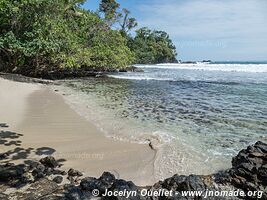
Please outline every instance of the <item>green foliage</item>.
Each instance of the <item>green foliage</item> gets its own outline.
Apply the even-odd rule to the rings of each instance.
[[[121,36],[119,32],[115,31],[111,31],[107,32],[105,31],[100,32],[97,36],[93,38],[92,43],[92,47],[93,55],[92,60],[94,64],[93,65],[101,68],[105,68],[107,66],[114,68],[120,63],[120,68],[126,67],[129,63],[133,63],[134,59],[134,55],[126,45],[126,39]],[[109,59],[112,57],[114,59]]]
[[[104,15],[103,19],[96,13],[82,9],[80,5],[86,1],[84,0],[0,0],[0,70],[3,71],[20,73],[32,76],[42,76],[52,71],[59,71],[63,69],[76,69],[81,68],[91,70],[106,70],[126,67],[135,62],[144,63],[170,62],[175,61],[176,54],[175,49],[167,33],[159,31],[151,31],[145,28],[138,30],[134,39],[127,33],[138,25],[134,18],[129,17],[130,12],[125,9],[119,12],[119,4],[114,0],[102,0],[100,6],[100,10]],[[116,27],[122,27],[118,31],[111,28],[114,23],[118,23]]]
[[[176,52],[176,48],[173,44],[167,33],[163,31],[151,31],[150,29],[146,28],[142,28],[138,30],[137,29],[135,38],[129,38],[128,44],[132,51],[135,53],[136,57],[136,62],[138,63],[147,64],[160,63],[177,62],[176,58],[177,54]]]
[[[118,14],[117,10],[120,6],[121,5],[117,3],[116,0],[101,0],[99,7],[99,11],[103,13],[104,14],[104,18],[108,25],[110,26],[114,23],[115,23],[119,16],[119,12]]]
[[[119,31],[114,31],[108,28],[102,19],[94,13],[82,9],[78,6],[85,1],[78,0],[22,0],[18,1],[0,0],[0,57],[2,70],[23,73],[28,75],[37,76],[50,71],[58,70],[64,68],[77,68],[82,67],[90,69],[93,68],[106,68],[104,69],[124,67],[130,64],[133,60],[133,56],[126,44],[125,39],[120,35]]]
[[[121,33],[123,34],[127,34],[127,33],[138,25],[138,24],[135,18],[129,17],[130,13],[130,11],[124,8],[123,10],[122,8],[122,12],[120,16],[121,16],[122,20],[122,22],[120,22],[121,29]]]

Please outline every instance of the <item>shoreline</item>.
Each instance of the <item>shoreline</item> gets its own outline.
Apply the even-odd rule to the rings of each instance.
[[[155,163],[155,152],[147,145],[141,145],[117,141],[108,138],[89,122],[78,114],[65,103],[63,97],[53,91],[50,87],[40,84],[22,83],[6,80],[0,78],[0,108],[3,112],[0,116],[0,142],[1,146],[0,159],[0,198],[4,200],[17,199],[71,199],[87,199],[104,198],[107,191],[112,199],[128,199],[128,194],[117,195],[118,191],[130,191],[129,199],[137,199],[150,200],[155,198],[170,199],[169,195],[157,196],[159,191],[174,192],[172,198],[178,199],[191,198],[190,194],[183,191],[200,192],[212,191],[210,199],[246,199],[267,199],[266,176],[266,169],[267,144],[260,141],[243,149],[233,158],[231,167],[214,173],[198,175],[193,174],[187,175],[175,174],[161,180],[154,180],[153,167]],[[208,193],[204,193],[199,199],[206,199]],[[142,191],[148,191],[152,195],[144,195]],[[240,191],[236,195],[232,197],[233,191]],[[219,191],[224,191],[231,195],[227,196]],[[152,156],[149,161],[148,155]],[[140,159],[143,155],[144,160]],[[217,195],[213,196],[214,191]],[[117,166],[118,170],[114,170]]]
[[[96,176],[100,176],[103,171],[109,171],[117,175],[117,178],[121,178],[131,180],[140,185],[148,185],[155,182],[154,172],[155,150],[152,150],[148,145],[117,141],[108,138],[92,124],[79,115],[66,104],[62,96],[53,91],[47,86],[39,84],[23,83],[16,82],[0,78],[1,96],[5,96],[6,101],[1,100],[3,117],[1,119],[1,123],[7,123],[10,130],[23,135],[19,139],[22,146],[17,146],[23,149],[18,156],[18,161],[26,160],[28,157],[33,158],[48,155],[54,156],[58,159],[62,160],[62,168],[65,169],[72,167],[84,172],[85,175]],[[15,145],[4,146],[3,151],[10,150]],[[38,152],[27,152],[32,148],[36,148]],[[9,118],[5,117],[10,112]],[[12,89],[7,90],[7,86]],[[14,108],[10,111],[10,107]]]

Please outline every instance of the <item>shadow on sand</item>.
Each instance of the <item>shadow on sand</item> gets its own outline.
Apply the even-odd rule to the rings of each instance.
[[[0,123],[0,147],[3,145],[12,147],[11,149],[5,152],[0,152],[0,164],[4,164],[9,163],[16,160],[24,160],[25,164],[30,164],[28,163],[33,161],[31,160],[26,160],[24,159],[28,159],[30,156],[34,154],[40,156],[48,156],[53,155],[56,151],[55,149],[48,147],[41,147],[36,149],[32,148],[25,148],[21,147],[23,142],[19,139],[24,135],[6,130],[9,126],[5,123]],[[64,159],[57,160],[61,163],[67,161]]]

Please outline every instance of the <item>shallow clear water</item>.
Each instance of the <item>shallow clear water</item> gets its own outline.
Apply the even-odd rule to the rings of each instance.
[[[168,165],[159,170],[159,177],[165,176],[167,169],[169,174],[178,172],[183,173],[211,172],[229,166],[231,158],[236,152],[250,143],[260,140],[266,140],[267,132],[267,64],[213,64],[179,65],[165,64],[157,65],[138,66],[144,69],[144,73],[126,73],[114,74],[109,78],[71,80],[64,83],[74,92],[69,92],[73,102],[86,104],[88,109],[80,109],[81,113],[97,124],[110,136],[119,139],[125,139],[142,142],[156,138],[158,144],[166,145],[158,160],[160,166],[164,163]]]

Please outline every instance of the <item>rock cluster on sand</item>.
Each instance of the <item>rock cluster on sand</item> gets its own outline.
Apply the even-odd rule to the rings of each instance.
[[[116,179],[114,175],[108,172],[104,172],[101,177],[97,178],[91,177],[80,178],[84,175],[80,172],[71,168],[68,172],[59,169],[60,166],[54,157],[50,156],[43,158],[38,162],[33,162],[30,164],[16,165],[8,163],[0,165],[0,200],[16,199],[61,200],[81,200],[94,199],[94,190],[97,189],[100,196],[107,191],[133,191],[137,194],[132,196],[126,199],[147,199],[147,200],[166,199],[205,199],[204,197],[183,197],[182,191],[212,191],[241,190],[245,193],[249,191],[263,191],[262,199],[267,199],[267,144],[258,141],[255,145],[250,146],[245,149],[240,151],[238,155],[232,159],[232,168],[215,174],[203,176],[195,175],[186,176],[176,175],[163,181],[158,182],[152,186],[142,187],[138,187],[132,182],[119,179]],[[175,195],[168,197],[164,196],[160,197],[153,197],[140,195],[142,189],[153,190],[174,191]],[[257,199],[257,197],[223,197],[208,197],[207,199]],[[116,197],[99,197],[99,199],[125,199],[127,197]],[[64,177],[70,182],[62,184]],[[10,188],[16,188],[11,191]]]

